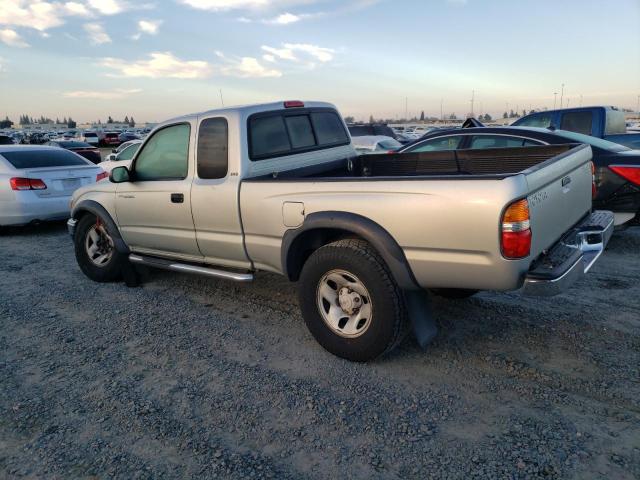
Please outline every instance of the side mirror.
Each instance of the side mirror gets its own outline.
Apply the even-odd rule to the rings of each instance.
[[[115,183],[124,183],[130,181],[130,173],[127,167],[123,166],[119,166],[111,170],[109,177],[110,182]]]

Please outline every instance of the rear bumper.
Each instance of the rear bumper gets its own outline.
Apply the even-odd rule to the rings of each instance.
[[[539,296],[552,296],[563,292],[588,272],[604,251],[614,231],[614,216],[612,212],[606,211],[595,211],[576,226],[546,252],[534,262],[525,279],[522,293],[526,295]]]
[[[28,192],[19,192],[27,194],[15,201],[3,202],[0,206],[0,226],[16,226],[25,225],[33,222],[42,221],[61,220],[69,217],[69,201],[72,196],[63,196],[48,198],[39,198],[30,191]]]

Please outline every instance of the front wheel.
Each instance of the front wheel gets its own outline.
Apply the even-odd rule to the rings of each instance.
[[[314,252],[304,265],[299,281],[299,300],[305,323],[316,340],[330,353],[349,360],[361,362],[372,360],[392,350],[404,337],[407,331],[407,314],[402,294],[381,257],[367,242],[355,239],[345,239],[322,247]]]
[[[74,238],[76,259],[80,268],[85,275],[96,282],[109,282],[117,280],[121,277],[123,264],[128,260],[125,255],[116,250],[111,234],[103,220],[98,216],[87,214],[78,222],[77,228]]]

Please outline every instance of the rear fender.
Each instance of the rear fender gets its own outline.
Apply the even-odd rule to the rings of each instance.
[[[420,288],[417,283],[402,249],[388,231],[372,220],[357,214],[346,212],[328,211],[312,213],[307,215],[302,226],[287,231],[283,237],[281,256],[283,271],[291,281],[297,281],[303,265],[310,254],[328,241],[333,241],[341,236],[354,235],[370,243],[382,257],[398,285],[402,290],[416,290]]]

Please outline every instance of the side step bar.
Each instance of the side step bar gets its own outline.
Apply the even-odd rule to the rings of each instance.
[[[218,278],[240,282],[250,282],[254,278],[253,274],[247,273],[239,273],[184,263],[180,263],[170,260],[134,254],[129,254],[129,261],[135,264],[139,264],[151,267],[174,271],[201,275],[211,277]]]

